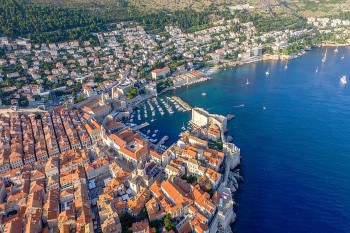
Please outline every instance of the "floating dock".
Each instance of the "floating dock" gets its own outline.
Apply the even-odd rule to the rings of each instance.
[[[164,144],[165,141],[169,139],[170,138],[166,135],[158,142],[157,146],[159,146],[163,144]]]
[[[173,99],[187,111],[189,111],[193,108],[192,107],[180,98],[176,96],[172,96],[172,100]]]
[[[141,129],[150,125],[148,122],[147,122],[143,123],[143,124],[132,127],[132,129],[136,131],[137,130]]]

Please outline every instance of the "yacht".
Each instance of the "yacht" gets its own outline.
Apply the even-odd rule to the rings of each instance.
[[[287,61],[285,66],[284,69],[287,70],[288,68],[288,61]]]
[[[315,71],[315,73],[318,73],[318,66]]]
[[[346,85],[347,83],[347,78],[344,74],[340,79],[341,86],[342,85]]]
[[[338,53],[338,45],[334,51],[336,53]]]
[[[204,92],[203,91],[202,96],[206,96],[206,93]]]
[[[344,54],[341,58],[343,60],[345,58]]]
[[[246,85],[249,85],[250,84],[248,79],[247,77]]]
[[[267,77],[270,73],[269,72],[269,67],[268,69],[265,74],[266,74]]]
[[[322,62],[325,63],[326,62],[327,54],[327,48],[323,57]]]

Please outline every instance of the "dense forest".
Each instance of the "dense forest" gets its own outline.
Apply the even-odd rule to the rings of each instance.
[[[104,20],[86,13],[79,9],[65,9],[57,7],[42,6],[35,4],[29,4],[22,0],[0,0],[0,34],[4,34],[11,37],[23,36],[27,36],[35,41],[42,41],[46,42],[46,40],[58,41],[65,38],[70,39],[88,39],[89,35],[89,32],[101,30],[103,26]],[[46,37],[46,33],[49,33]]]
[[[89,40],[93,43],[96,42],[96,38],[91,36],[91,32],[96,32],[104,30],[104,25],[109,22],[116,21],[131,20],[139,22],[148,31],[159,33],[164,32],[164,27],[167,25],[177,26],[186,32],[191,32],[209,27],[213,17],[218,16],[228,19],[233,18],[240,18],[242,22],[252,21],[259,32],[265,32],[273,30],[288,29],[298,29],[307,27],[305,18],[294,16],[265,16],[256,13],[238,12],[231,14],[226,11],[219,12],[218,10],[205,10],[198,12],[188,8],[180,10],[170,11],[152,11],[154,12],[142,11],[134,7],[123,5],[116,9],[114,16],[99,14],[82,9],[76,8],[65,8],[54,6],[34,4],[30,4],[24,0],[0,0],[0,35],[5,35],[11,37],[16,37],[21,36],[28,37],[36,43],[45,42],[46,43],[77,39],[82,40]]]
[[[268,15],[265,15],[257,13],[242,11],[238,11],[233,14],[225,14],[226,18],[239,18],[243,22],[252,22],[256,28],[258,32],[267,32],[277,30],[284,30],[288,29],[291,30],[295,30],[304,29],[309,27],[307,24],[307,19],[301,16],[293,15],[280,15],[272,13]]]
[[[146,30],[164,31],[164,27],[168,25],[178,26],[180,28],[185,31],[190,31],[204,26],[210,23],[210,11],[204,11],[198,12],[188,9],[181,10],[177,10],[172,12],[168,11],[160,11],[148,13],[144,13],[140,12],[133,8],[129,13],[129,18],[133,20],[138,22],[145,27]]]
[[[138,22],[142,25],[149,31],[164,31],[164,26],[169,25],[179,26],[183,30],[188,31],[205,27],[210,21],[210,13],[206,11],[198,12],[189,9],[179,10],[172,12],[168,11],[150,12],[142,12],[135,8],[130,7],[121,14],[117,14],[113,17],[95,14],[82,9],[72,8],[64,8],[53,6],[34,4],[29,4],[23,0],[0,0],[0,35],[5,35],[10,37],[27,36],[35,42],[57,42],[57,41],[78,39],[83,40],[94,40],[90,35],[91,32],[103,31],[105,23],[113,21],[129,20],[133,20]]]

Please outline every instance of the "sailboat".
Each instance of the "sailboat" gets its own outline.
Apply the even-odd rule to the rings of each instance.
[[[324,55],[324,56],[322,60],[323,64],[324,63],[326,62],[327,54],[327,48]]]
[[[318,73],[318,66],[315,71],[315,73]]]
[[[334,51],[336,54],[338,51],[338,45]]]
[[[347,83],[347,78],[344,74],[340,79],[340,81],[341,85],[345,86]]]
[[[184,123],[183,124],[183,125],[181,129],[184,131],[186,130]]]
[[[288,62],[287,60],[285,67],[284,67],[286,71],[288,68]]]
[[[249,85],[250,84],[248,78],[247,79],[246,85]]]
[[[268,69],[265,74],[266,74],[267,77],[270,73],[269,72],[269,67]]]
[[[344,55],[341,57],[342,61],[345,57],[345,55]]]

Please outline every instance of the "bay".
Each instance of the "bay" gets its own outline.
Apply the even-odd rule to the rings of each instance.
[[[245,182],[240,185],[240,191],[234,196],[238,206],[236,210],[237,222],[231,227],[238,232],[267,232],[271,233],[288,232],[350,232],[350,86],[341,86],[339,80],[343,74],[350,76],[350,49],[342,46],[337,54],[329,47],[326,63],[320,62],[325,49],[316,49],[303,56],[288,62],[288,69],[285,71],[285,62],[259,62],[222,70],[212,76],[213,80],[200,84],[179,89],[157,98],[166,100],[166,96],[177,95],[192,106],[202,107],[213,113],[225,115],[232,113],[237,117],[228,123],[228,134],[234,136],[234,143],[241,148],[242,163],[241,170]],[[148,129],[159,130],[157,137],[168,136],[167,146],[176,141],[183,125],[191,118],[190,112],[176,112],[172,114],[156,114],[155,120]],[[266,77],[265,72],[269,69],[270,75]],[[246,84],[248,78],[250,85]]]

